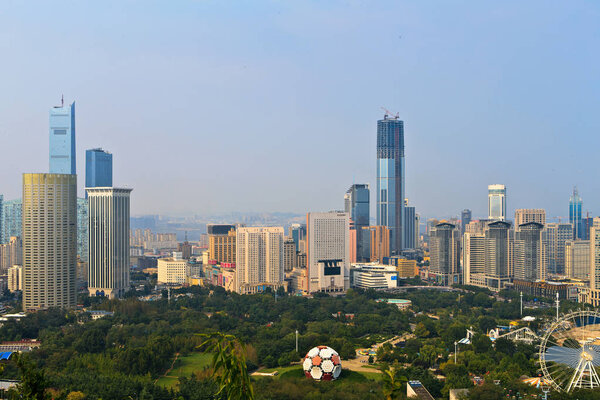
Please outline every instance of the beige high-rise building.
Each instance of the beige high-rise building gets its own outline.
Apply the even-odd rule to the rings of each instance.
[[[239,227],[236,234],[236,278],[237,292],[243,294],[256,293],[262,291],[268,286],[275,290],[284,285],[284,227]]]
[[[112,299],[122,297],[129,288],[130,282],[130,243],[129,239],[130,219],[130,197],[131,189],[127,189],[107,187],[86,188],[88,196],[88,253],[88,290],[90,295],[106,296]]]
[[[462,283],[460,278],[460,250],[461,246],[460,239],[460,231],[454,224],[443,222],[432,228],[429,236],[430,246],[430,273],[434,274],[437,282],[442,285],[449,286]]]
[[[590,276],[590,287],[583,290],[580,294],[580,301],[592,304],[595,307],[600,306],[600,220],[596,224],[596,219],[595,217],[593,225],[590,229],[590,262],[589,266]]]
[[[219,263],[236,263],[236,230],[234,225],[228,225],[208,224],[207,228],[209,244],[209,259],[214,262]]]
[[[183,284],[187,282],[187,279],[190,274],[190,270],[188,261],[182,258],[182,254],[179,252],[173,252],[173,257],[162,258],[158,259],[157,263],[158,271],[157,281],[161,283],[176,284]]]
[[[469,231],[468,227],[474,223],[470,223],[466,228],[463,237],[463,249],[462,253],[463,265],[463,279],[465,284],[470,285],[485,286],[485,235],[482,228],[480,232],[474,229]]]
[[[14,265],[22,265],[22,256],[23,252],[22,247],[22,241],[20,237],[12,236],[6,244],[0,244],[0,274],[3,275],[7,272],[8,269]]]
[[[77,293],[76,277],[77,251],[77,218],[76,175],[39,173],[25,173],[23,177],[23,199],[22,222],[23,244],[23,307],[25,311],[57,307],[66,308],[75,306]]]
[[[589,280],[590,272],[590,240],[570,240],[565,242],[565,275],[570,278]]]
[[[8,290],[12,292],[22,290],[22,267],[19,265],[14,265],[8,269]]]
[[[364,227],[361,229],[369,231],[370,247],[370,262],[383,262],[383,257],[390,257],[390,229],[386,226],[371,226],[367,227]]]
[[[546,225],[546,213],[544,209],[515,209],[515,218],[514,225],[516,230],[518,230],[520,226],[527,223],[534,222],[542,225]]]

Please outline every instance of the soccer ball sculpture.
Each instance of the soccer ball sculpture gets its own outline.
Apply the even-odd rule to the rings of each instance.
[[[337,379],[340,375],[342,370],[340,355],[334,350],[327,346],[318,346],[311,349],[304,358],[303,367],[306,377],[316,380],[324,380],[328,381]]]

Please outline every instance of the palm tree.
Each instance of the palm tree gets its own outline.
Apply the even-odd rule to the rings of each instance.
[[[386,397],[387,400],[390,400],[404,398],[403,391],[403,386],[408,380],[405,376],[401,375],[400,376],[400,372],[396,366],[391,366],[386,364],[380,368],[383,375],[383,393]]]
[[[199,346],[207,351],[214,353],[211,364],[213,372],[213,377],[216,381],[219,387],[216,397],[223,396],[229,400],[254,400],[254,393],[249,374],[247,370],[244,344],[232,335],[228,335],[218,332],[211,334],[200,334],[207,339]]]

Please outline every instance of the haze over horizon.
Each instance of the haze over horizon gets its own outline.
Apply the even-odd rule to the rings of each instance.
[[[236,212],[303,212],[343,208],[343,194],[352,183],[370,183],[371,204],[375,204],[376,120],[383,118],[382,106],[399,113],[405,123],[406,195],[421,215],[441,218],[459,214],[463,208],[473,209],[474,219],[486,215],[487,184],[500,183],[507,185],[508,215],[512,220],[515,208],[545,208],[549,219],[568,215],[568,200],[574,184],[578,186],[586,210],[598,216],[600,196],[597,156],[599,146],[600,60],[600,4],[565,2],[444,3],[378,2],[250,2],[233,5],[220,2],[159,2],[109,1],[99,4],[72,2],[0,2],[0,51],[3,55],[0,107],[0,193],[9,199],[21,197],[21,173],[48,171],[48,111],[65,95],[65,102],[76,101],[78,188],[83,196],[85,148],[101,147],[114,154],[114,186],[132,187],[132,214],[198,214]]]

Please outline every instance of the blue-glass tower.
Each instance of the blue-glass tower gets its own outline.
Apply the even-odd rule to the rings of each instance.
[[[369,185],[365,184],[353,184],[347,191],[344,197],[344,206],[345,210],[349,215],[354,224],[354,228],[357,233],[357,256],[360,261],[370,258],[370,251],[363,236],[369,234],[361,228],[370,226],[370,194]]]
[[[64,106],[64,104],[55,107],[50,110],[49,121],[49,172],[59,174],[76,174],[75,140],[76,136],[75,129],[75,104],[74,102],[69,106]]]
[[[383,120],[377,121],[377,225],[387,226],[390,230],[390,252],[399,253],[403,247],[403,227],[405,190],[404,167],[404,129],[403,122],[396,117],[390,118],[386,115]]]
[[[584,232],[582,221],[582,200],[578,193],[577,187],[574,187],[572,196],[570,197],[569,210],[569,220],[573,227],[573,237],[576,239],[582,239],[586,236]]]
[[[86,171],[85,186],[86,188],[101,187],[112,187],[112,175],[113,170],[112,165],[112,154],[107,152],[100,148],[94,149],[86,150]]]

